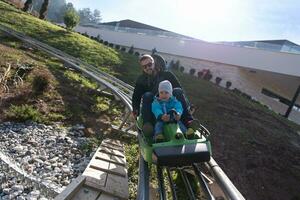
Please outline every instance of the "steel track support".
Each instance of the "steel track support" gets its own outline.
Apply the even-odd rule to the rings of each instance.
[[[137,200],[149,200],[149,172],[148,163],[143,159],[142,155],[140,155],[139,162],[139,174],[138,185],[138,189]]]
[[[192,200],[196,199],[194,193],[190,184],[187,176],[185,172],[183,171],[185,170],[179,169],[178,168],[179,171],[185,186],[187,192],[190,200]]]
[[[199,169],[197,165],[195,164],[193,164],[193,166],[195,173],[197,176],[198,180],[200,183],[200,184],[208,199],[209,200],[215,200],[215,199],[210,190],[206,181],[205,181],[201,171]]]
[[[157,165],[157,175],[159,186],[159,192],[160,200],[165,200],[166,198],[165,188],[164,184],[163,173],[163,168],[161,166]]]
[[[172,196],[173,200],[177,200],[176,190],[175,185],[172,178],[170,171],[170,169],[169,168],[165,169],[167,170],[167,174],[171,190],[172,194]]]

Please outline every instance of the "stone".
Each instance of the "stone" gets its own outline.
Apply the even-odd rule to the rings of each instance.
[[[22,185],[13,185],[11,189],[15,191],[24,191],[24,186]]]
[[[13,148],[16,152],[20,152],[24,150],[24,147],[22,145],[18,145]]]
[[[3,193],[8,195],[9,194],[10,194],[11,189],[9,188],[4,188],[3,191]]]

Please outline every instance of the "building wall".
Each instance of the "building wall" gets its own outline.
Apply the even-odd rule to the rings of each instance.
[[[191,58],[227,64],[242,67],[274,72],[290,75],[299,76],[300,78],[300,54],[285,53],[268,51],[264,50],[240,47],[206,42],[199,40],[193,40],[159,36],[140,34],[134,34],[127,32],[122,32],[78,26],[75,30],[82,32],[87,32],[91,35],[95,36],[100,35],[103,39],[115,44],[118,44],[126,46],[133,46],[137,48],[150,50],[156,48],[159,52]]]
[[[287,111],[288,106],[277,101],[261,93],[263,87],[288,99],[292,99],[293,96],[297,88],[300,84],[300,77],[288,75],[267,71],[233,65],[201,59],[199,59],[168,53],[160,52],[160,49],[157,48],[160,54],[165,58],[167,62],[180,60],[180,65],[184,67],[186,74],[193,67],[196,71],[195,76],[200,71],[204,69],[209,69],[214,77],[210,80],[214,82],[216,77],[222,78],[220,85],[225,87],[226,81],[232,82],[231,88],[236,88],[250,95],[259,101],[268,106],[273,110],[279,113],[283,114]],[[125,45],[127,52],[130,46],[134,45],[134,51],[143,54],[147,53],[150,54],[153,47],[148,50],[140,48],[135,48],[139,45],[129,42],[120,42],[120,39],[114,39],[116,36],[105,37],[102,32],[100,32],[94,29],[86,29],[84,26],[84,29],[76,29],[82,32],[87,32],[89,35],[96,36],[100,34],[102,39],[106,40],[110,43],[118,44],[124,47]],[[291,114],[291,119],[296,122],[300,123],[300,112],[294,110]],[[296,102],[300,105],[300,96]],[[300,73],[300,66],[299,71]]]

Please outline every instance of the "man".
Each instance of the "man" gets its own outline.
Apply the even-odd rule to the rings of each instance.
[[[153,134],[153,125],[155,122],[155,118],[151,110],[151,105],[153,101],[154,97],[158,91],[158,86],[161,81],[166,80],[170,81],[173,86],[174,86],[173,95],[182,103],[183,109],[182,121],[186,127],[191,127],[195,130],[195,126],[194,121],[191,115],[188,110],[188,104],[186,99],[183,94],[180,83],[174,75],[170,72],[166,72],[159,69],[159,66],[157,67],[152,56],[145,54],[140,58],[139,62],[142,68],[143,72],[138,78],[136,82],[132,98],[133,116],[135,119],[140,113],[140,105],[142,100],[141,112],[143,119],[143,127],[142,129],[144,134],[149,135]],[[158,65],[165,64],[164,60],[161,56],[155,55],[154,56],[156,59]]]

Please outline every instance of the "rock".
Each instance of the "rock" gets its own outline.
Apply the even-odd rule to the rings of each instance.
[[[33,190],[35,191],[31,191],[29,194],[29,196],[37,198],[40,196],[40,191],[38,190]]]
[[[26,200],[26,198],[22,196],[19,196],[15,199],[18,200]]]
[[[69,185],[70,181],[68,180],[64,180],[61,182],[63,186],[65,186]]]
[[[90,136],[95,134],[95,133],[92,128],[86,128],[82,131],[84,131],[84,136],[86,137],[90,137]]]
[[[15,191],[24,191],[24,186],[22,185],[13,185],[11,189]]]
[[[70,169],[68,167],[64,166],[62,168],[62,172],[68,174],[70,173]]]
[[[51,163],[53,163],[58,162],[56,161],[60,158],[58,157],[54,157],[48,161]]]
[[[9,194],[10,194],[11,189],[9,188],[4,188],[3,191],[3,193],[8,195]]]
[[[15,152],[20,152],[24,150],[24,147],[22,145],[18,145],[13,148],[13,150],[17,151]]]

